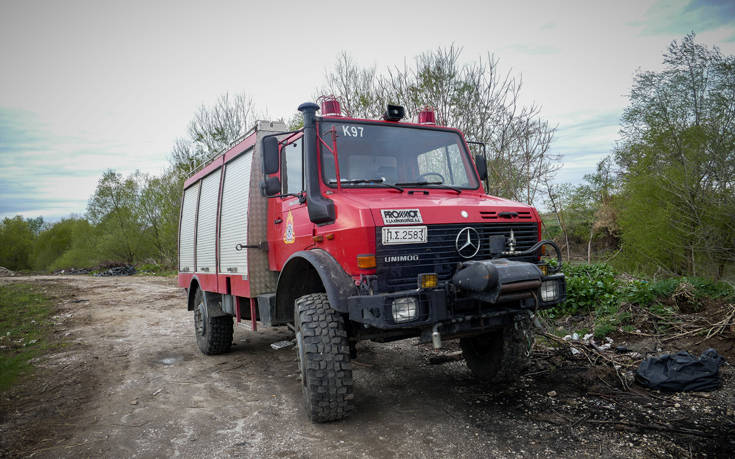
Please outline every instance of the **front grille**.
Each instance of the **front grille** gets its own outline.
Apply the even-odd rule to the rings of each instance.
[[[437,273],[440,281],[446,281],[452,276],[459,262],[468,261],[458,254],[455,245],[458,232],[469,225],[479,232],[481,242],[479,252],[473,259],[490,259],[489,238],[493,235],[502,235],[509,237],[512,228],[516,241],[516,250],[521,251],[528,249],[538,241],[538,227],[536,223],[485,223],[476,224],[428,225],[428,243],[421,244],[382,245],[382,227],[376,227],[376,269],[379,292],[384,293],[417,288],[417,276],[422,273]],[[537,257],[511,257],[520,261],[534,261]]]

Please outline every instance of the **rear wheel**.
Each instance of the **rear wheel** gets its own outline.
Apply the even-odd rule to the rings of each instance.
[[[197,344],[201,352],[207,355],[213,355],[225,353],[229,351],[231,347],[233,336],[233,321],[232,316],[227,315],[212,317],[208,314],[207,308],[204,301],[204,294],[202,290],[198,288],[195,298],[194,305],[194,322]]]
[[[295,301],[295,324],[299,365],[302,377],[302,386],[307,413],[313,422],[325,422],[343,419],[353,411],[353,386],[348,337],[343,318],[338,312],[331,308],[326,294],[320,293],[302,296]]]
[[[460,344],[466,364],[477,379],[500,383],[508,383],[516,381],[519,377],[522,370],[528,365],[533,339],[532,325],[529,316],[524,314],[515,317],[513,321],[498,330],[473,337],[460,339]]]

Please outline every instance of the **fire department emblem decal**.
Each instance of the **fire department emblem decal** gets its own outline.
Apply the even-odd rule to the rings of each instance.
[[[291,211],[289,211],[287,217],[285,230],[283,238],[284,243],[291,244],[295,242],[295,238],[293,218]]]

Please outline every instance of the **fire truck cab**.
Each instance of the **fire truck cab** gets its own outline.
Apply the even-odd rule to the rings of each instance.
[[[439,349],[445,339],[459,338],[464,358],[475,376],[494,381],[512,380],[530,350],[532,313],[553,306],[565,299],[565,278],[554,265],[542,261],[542,251],[548,246],[561,256],[552,241],[541,241],[541,218],[534,207],[485,194],[483,183],[487,178],[485,154],[473,156],[461,131],[436,125],[431,110],[421,112],[418,123],[403,123],[404,108],[390,104],[382,120],[366,120],[343,117],[336,99],[324,99],[321,105],[302,103],[303,129],[289,132],[283,123],[259,122],[244,138],[197,170],[185,183],[179,233],[179,285],[188,291],[188,309],[193,311],[197,344],[206,355],[230,350],[234,321],[247,321],[252,327],[287,326],[294,331],[307,415],[316,423],[341,419],[353,410],[352,360],[359,340],[387,341],[414,337]]]

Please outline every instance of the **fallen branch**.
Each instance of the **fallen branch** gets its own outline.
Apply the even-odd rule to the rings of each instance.
[[[542,335],[548,339],[557,343],[576,350],[587,358],[591,365],[595,365],[597,359],[601,359],[611,367],[613,368],[623,388],[628,391],[630,388],[626,380],[620,372],[620,368],[630,365],[628,363],[620,362],[606,355],[606,353],[598,346],[591,341],[587,343],[567,341],[557,336],[547,332],[543,332]],[[594,361],[591,356],[595,357]]]
[[[589,420],[586,422],[593,424],[607,424],[620,425],[628,427],[658,431],[693,435],[708,438],[714,438],[715,436],[711,434],[690,429],[673,427],[669,425],[651,424],[645,424],[627,421],[616,421],[594,420]]]
[[[696,344],[700,344],[708,339],[709,339],[722,333],[728,326],[732,327],[735,323],[733,319],[735,316],[735,305],[728,305],[731,309],[729,314],[724,318],[720,321],[716,323],[708,330],[707,334],[704,339]]]

